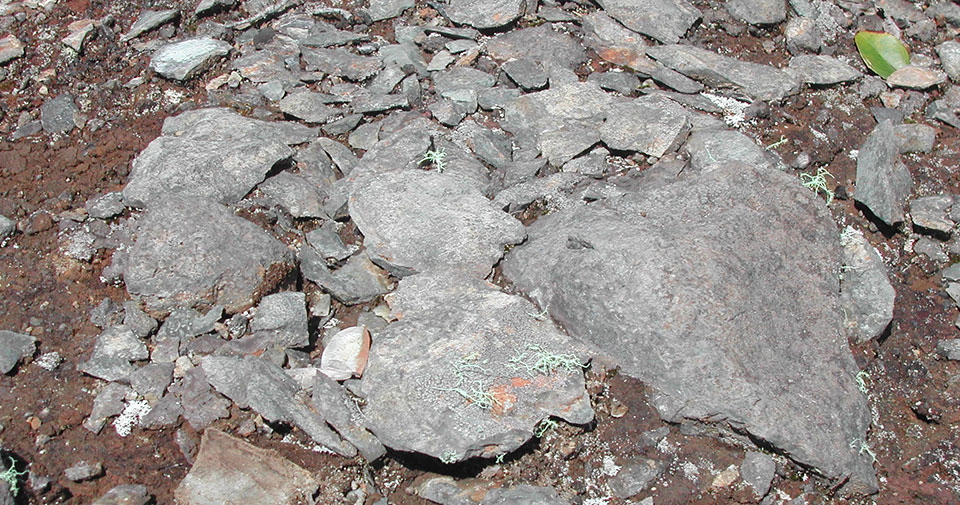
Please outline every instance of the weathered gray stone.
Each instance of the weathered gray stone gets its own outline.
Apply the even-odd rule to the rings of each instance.
[[[171,196],[145,212],[139,221],[136,241],[130,249],[122,274],[128,292],[141,300],[150,312],[166,313],[177,307],[221,304],[228,313],[235,313],[254,305],[262,293],[272,288],[291,267],[292,256],[283,244],[252,223],[235,215],[225,207],[205,200]]]
[[[178,9],[169,9],[160,11],[148,10],[142,11],[138,16],[137,20],[131,25],[127,33],[120,37],[120,42],[125,42],[133,39],[144,33],[176,19],[179,15]]]
[[[217,9],[233,7],[237,2],[237,0],[201,0],[194,10],[194,16],[199,17],[209,13]]]
[[[120,325],[106,328],[97,338],[93,351],[89,360],[78,365],[78,370],[93,376],[109,381],[126,380],[133,369],[129,362],[134,361],[146,360],[149,356],[149,352],[145,344],[127,327]]]
[[[917,198],[910,201],[910,216],[915,227],[933,231],[948,235],[952,233],[956,225],[955,221],[950,216],[956,199],[951,195],[937,195]]]
[[[935,262],[943,264],[949,262],[950,256],[944,250],[942,241],[926,236],[921,236],[913,243],[912,248],[913,252],[918,255],[922,255]]]
[[[485,110],[491,110],[495,108],[502,108],[519,97],[521,93],[519,89],[515,89],[497,86],[497,87],[483,89],[479,91],[477,98],[479,107]]]
[[[936,52],[941,61],[941,65],[943,69],[952,80],[960,80],[960,42],[953,40],[948,40],[936,46]]]
[[[304,277],[320,286],[340,302],[349,305],[367,302],[390,291],[391,285],[386,273],[371,262],[368,256],[364,253],[350,257],[344,265],[335,271],[331,271],[326,265],[326,260],[319,255],[312,247],[304,247],[299,254],[300,267]]]
[[[903,208],[914,186],[910,173],[899,158],[899,146],[893,125],[887,120],[877,125],[860,148],[857,160],[856,190],[855,195],[856,200],[866,206],[879,219],[891,226],[904,220]]]
[[[356,409],[356,405],[346,394],[344,389],[338,383],[322,374],[318,373],[314,375],[312,386],[312,406],[342,437],[356,447],[364,458],[369,462],[374,462],[386,453],[386,449],[372,433],[362,426],[362,422]]]
[[[626,499],[639,493],[650,486],[653,482],[662,472],[664,468],[664,464],[658,461],[644,458],[638,458],[635,460],[623,465],[617,474],[608,481],[609,484],[615,495],[623,499]]]
[[[322,94],[313,92],[303,88],[302,90],[293,92],[284,97],[278,104],[279,109],[284,113],[310,123],[324,123],[342,113],[341,111],[335,108],[328,106],[326,97]]]
[[[682,150],[689,154],[691,168],[696,172],[707,172],[734,162],[752,166],[772,166],[764,150],[750,138],[736,130],[704,130],[691,134]]]
[[[366,41],[370,38],[368,34],[341,30],[337,29],[334,25],[324,22],[314,20],[313,24],[309,29],[307,35],[297,40],[301,46],[314,47],[334,47]]]
[[[563,171],[544,177],[534,179],[514,185],[502,191],[498,192],[493,202],[497,207],[511,213],[519,210],[539,199],[550,201],[563,199],[565,194],[585,178],[579,173],[568,171]]]
[[[276,162],[289,157],[294,152],[288,145],[303,143],[316,137],[316,130],[292,123],[273,123],[247,118],[227,109],[213,108],[186,112],[165,120],[161,136],[154,140],[134,159],[129,180],[122,193],[128,206],[147,206],[174,194],[199,196],[225,203],[237,202],[259,183]]]
[[[139,368],[131,374],[129,378],[131,386],[138,394],[154,402],[160,399],[166,391],[167,387],[171,384],[174,367],[174,363],[150,363]]]
[[[13,35],[8,35],[0,40],[0,65],[14,59],[21,57],[24,53],[23,45],[20,40]]]
[[[122,193],[118,191],[114,191],[100,196],[90,200],[86,203],[85,208],[89,216],[96,219],[109,219],[122,213],[125,208],[122,198]]]
[[[482,280],[460,273],[448,271],[405,277],[390,302],[392,314],[400,319],[380,331],[362,380],[362,396],[368,400],[364,412],[366,426],[388,447],[430,455],[450,464],[476,456],[491,458],[515,450],[532,437],[535,426],[547,416],[557,416],[577,425],[591,421],[594,415],[584,388],[580,361],[568,338],[548,322],[537,318],[537,308],[526,299],[504,293]],[[549,354],[567,366],[534,368],[533,363]]]
[[[894,87],[920,90],[924,90],[946,82],[948,76],[942,72],[924,67],[907,66],[897,70],[888,76],[885,80],[889,86]]]
[[[229,54],[231,47],[229,43],[205,37],[200,37],[164,45],[153,54],[150,61],[150,66],[154,71],[167,78],[181,81],[185,81],[194,77],[204,70],[215,61]]]
[[[792,76],[771,66],[746,62],[693,46],[673,44],[647,48],[647,54],[666,66],[691,78],[701,81],[707,85],[719,87],[732,86],[739,89],[754,99],[769,101],[776,101],[799,91],[799,82]]]
[[[16,230],[16,223],[15,221],[4,216],[0,215],[0,239],[4,239],[14,234]]]
[[[193,367],[186,371],[181,382],[170,386],[169,391],[178,398],[182,407],[182,414],[194,429],[198,431],[202,430],[218,419],[228,416],[231,402],[216,393],[207,378],[202,367]]]
[[[171,392],[160,398],[158,402],[153,405],[150,411],[140,418],[140,426],[145,429],[158,429],[167,426],[172,426],[178,424],[181,416],[186,412],[180,402],[180,396]],[[220,405],[219,408],[224,409],[222,413],[210,421],[214,420],[219,417],[224,417],[229,414],[225,409],[229,406],[229,402],[222,398],[217,398],[227,405]],[[196,429],[201,429],[209,423],[200,423],[194,418],[186,418],[189,420],[193,419],[192,426]],[[208,393],[212,391],[208,384],[204,384],[208,390]]]
[[[803,83],[817,85],[827,85],[856,80],[862,77],[862,73],[838,59],[823,55],[802,55],[791,58],[789,68]]]
[[[588,76],[587,80],[598,84],[603,89],[620,93],[624,95],[631,95],[640,85],[640,80],[634,73],[617,71],[609,71],[605,72],[598,72],[592,73]]]
[[[470,25],[474,28],[483,29],[498,28],[509,24],[516,20],[524,11],[524,0],[451,0],[443,9],[443,14],[454,23]]]
[[[571,69],[575,68],[586,60],[586,54],[583,47],[575,39],[568,35],[554,30],[547,24],[539,26],[508,31],[487,41],[484,49],[489,56],[497,60],[504,61],[514,58],[526,58],[545,66],[549,63],[553,63],[565,68]]]
[[[259,505],[263,504],[292,505],[310,502],[319,485],[311,473],[284,458],[274,451],[262,449],[215,429],[209,429],[204,432],[196,459],[190,471],[181,481],[173,493],[177,503],[184,505],[218,505],[229,503],[240,505]]]
[[[351,108],[355,113],[364,114],[370,114],[384,112],[392,109],[409,108],[409,103],[405,95],[399,94],[382,94],[364,93],[355,98],[351,103]]]
[[[880,336],[892,319],[896,293],[888,278],[887,271],[882,259],[877,250],[870,244],[859,230],[848,227],[841,236],[841,244],[843,248],[843,265],[841,287],[844,310],[844,323],[850,336],[859,344]]]
[[[78,53],[82,52],[84,43],[89,35],[97,26],[96,22],[91,19],[81,19],[67,24],[67,30],[71,33],[62,39],[63,43]]]
[[[911,3],[904,0],[875,0],[875,4],[877,8],[883,11],[885,17],[894,19],[900,27],[905,27],[911,24],[924,20],[926,17],[918,7]]]
[[[937,352],[946,359],[956,361],[960,361],[960,339],[952,339],[948,340],[942,340],[937,343]]]
[[[44,131],[51,133],[65,133],[70,131],[77,126],[76,121],[76,116],[80,112],[74,103],[72,95],[66,94],[61,94],[55,98],[47,101],[41,106],[41,121]]]
[[[794,17],[788,20],[784,28],[785,45],[791,54],[801,54],[804,52],[819,52],[824,45],[823,36],[814,18],[802,17]]]
[[[877,487],[870,457],[849,447],[850,440],[861,439],[870,423],[870,412],[853,379],[858,371],[843,334],[838,279],[840,252],[837,230],[827,209],[793,177],[767,168],[728,164],[706,173],[657,188],[547,214],[531,225],[527,242],[511,251],[503,262],[504,275],[550,313],[571,335],[597,346],[599,352],[618,361],[623,372],[639,378],[654,390],[651,401],[665,421],[721,422],[761,440],[834,479],[850,478],[847,490],[869,492]],[[795,272],[788,283],[783,280],[783,271]]]
[[[202,368],[211,385],[219,392],[232,400],[241,408],[251,408],[267,420],[285,422],[297,426],[319,444],[345,457],[352,457],[356,455],[356,449],[341,440],[325,423],[322,417],[312,410],[297,397],[299,388],[295,380],[277,366],[265,360],[252,356],[245,358],[208,356],[203,359]]]
[[[379,58],[360,56],[354,54],[344,49],[336,48],[317,48],[303,47],[302,52],[302,57],[308,71],[320,71],[332,76],[343,77],[355,81],[361,81],[375,74],[382,68],[383,64]]]
[[[78,461],[78,462],[65,469],[64,474],[69,481],[80,482],[94,479],[103,475],[103,468],[101,462]]]
[[[440,94],[456,90],[467,89],[478,91],[481,89],[491,87],[495,84],[496,80],[494,76],[480,70],[470,67],[458,66],[442,72],[439,72],[432,76],[435,90]]]
[[[328,218],[323,208],[326,197],[323,188],[309,181],[300,175],[284,171],[267,179],[258,186],[261,192],[269,199],[277,203],[292,216],[296,218]]]
[[[367,13],[374,22],[396,17],[402,14],[404,10],[413,8],[415,4],[414,0],[371,0],[369,7],[366,10]]]
[[[213,330],[215,324],[222,315],[222,307],[215,307],[205,315],[190,308],[175,308],[164,321],[153,340],[154,345],[151,354],[151,362],[156,363],[171,363],[181,356],[181,344],[185,344],[189,339]]]
[[[114,487],[90,504],[93,505],[146,505],[152,501],[152,497],[147,492],[145,485],[138,485],[128,484]]]
[[[263,50],[256,50],[247,53],[233,61],[230,68],[239,71],[242,77],[256,83],[264,83],[276,81],[288,87],[298,81],[287,68],[284,61],[284,55],[277,51]]]
[[[668,152],[676,150],[685,139],[690,130],[690,124],[686,109],[672,100],[658,96],[644,96],[610,108],[603,124],[600,129],[600,137],[609,149],[636,151],[659,158]]]
[[[356,246],[346,246],[343,242],[338,233],[336,223],[329,221],[324,223],[321,227],[306,234],[306,238],[308,242],[316,251],[321,257],[337,261],[345,259],[351,255],[356,251]]]
[[[769,456],[763,453],[752,451],[748,451],[745,455],[744,459],[740,467],[740,473],[743,479],[752,489],[755,495],[761,497],[766,495],[769,491],[773,479],[775,475],[776,465],[775,461]]]
[[[5,374],[10,372],[23,359],[32,355],[36,351],[37,343],[36,338],[30,335],[18,333],[6,330],[0,330],[0,374]]]
[[[534,486],[522,484],[514,487],[506,488],[495,488],[490,490],[483,498],[481,505],[570,505],[569,500],[561,499],[556,490],[550,487]]]
[[[548,80],[548,76],[542,67],[534,61],[523,58],[508,61],[501,66],[502,70],[519,86],[525,90],[537,90],[546,87]]]
[[[349,204],[350,215],[364,236],[364,244],[372,260],[398,277],[440,268],[460,269],[484,278],[502,255],[505,245],[518,243],[524,239],[523,227],[517,220],[498,210],[474,187],[458,178],[433,171],[412,170],[388,173],[356,180]]]
[[[676,43],[701,16],[700,11],[686,0],[603,0],[597,2],[605,12],[633,31],[646,35],[668,44]]]
[[[918,123],[912,123],[910,124],[897,124],[894,128],[894,132],[897,138],[899,146],[899,152],[904,153],[917,152],[928,153],[932,151],[936,138],[937,130],[930,126]]]
[[[133,391],[131,387],[115,382],[111,382],[106,385],[97,395],[94,400],[90,415],[83,423],[83,427],[95,434],[99,433],[109,417],[116,416],[123,412],[125,405],[123,401],[127,394]]]
[[[263,297],[250,324],[250,329],[256,338],[264,338],[274,344],[287,348],[303,347],[309,344],[309,336],[307,323],[306,300],[304,293],[298,292],[282,292]]]
[[[426,69],[426,63],[420,50],[414,43],[405,43],[403,44],[392,44],[381,47],[378,51],[378,56],[382,61],[384,66],[394,65],[403,68],[408,68],[412,67],[417,75],[421,77],[425,77],[429,74]]]
[[[767,25],[779,23],[785,20],[787,11],[785,0],[729,0],[724,3],[725,8],[729,11],[732,16],[745,22],[756,25]]]

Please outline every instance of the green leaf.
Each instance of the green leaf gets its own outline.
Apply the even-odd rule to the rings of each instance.
[[[859,52],[867,67],[874,72],[885,79],[896,70],[909,65],[910,59],[907,49],[896,37],[888,33],[871,31],[860,31],[855,36],[855,42]]]

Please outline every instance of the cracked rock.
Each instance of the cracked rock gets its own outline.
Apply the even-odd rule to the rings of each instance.
[[[883,121],[872,131],[860,149],[857,160],[856,191],[854,195],[857,201],[863,204],[878,218],[888,225],[892,226],[904,220],[903,208],[914,186],[910,173],[899,157],[899,146],[893,125],[888,121]]]
[[[841,244],[843,248],[843,266],[841,286],[846,329],[857,343],[862,343],[880,336],[892,320],[896,293],[888,278],[887,270],[879,253],[866,239],[860,231],[848,226],[841,236]]]
[[[225,42],[205,37],[200,37],[164,45],[153,54],[150,61],[150,68],[165,78],[182,81],[186,81],[195,77],[215,61],[230,53],[231,45]]]

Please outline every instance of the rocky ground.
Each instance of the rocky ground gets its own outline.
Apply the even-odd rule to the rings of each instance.
[[[126,2],[31,0],[0,5],[0,503],[474,504],[953,503],[960,501],[957,306],[960,296],[958,179],[960,110],[960,6],[950,2],[779,0],[451,0]],[[910,52],[910,64],[883,78],[866,69],[853,38],[861,30],[884,31],[898,37]]]

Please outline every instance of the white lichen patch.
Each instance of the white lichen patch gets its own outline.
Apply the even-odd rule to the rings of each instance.
[[[128,401],[122,413],[115,419],[113,424],[118,435],[124,438],[131,433],[133,427],[139,424],[144,416],[152,410],[149,403],[142,399],[137,399]]]
[[[745,122],[745,112],[750,104],[733,98],[721,96],[703,92],[702,95],[718,107],[724,111],[724,115],[723,119],[726,124],[731,127],[735,127],[739,126]]]

